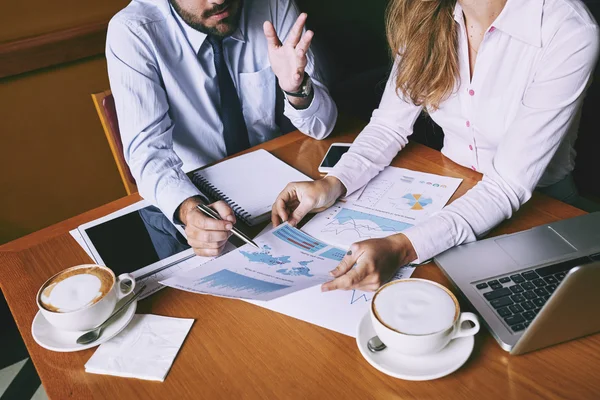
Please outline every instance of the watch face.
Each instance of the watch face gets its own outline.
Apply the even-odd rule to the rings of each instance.
[[[307,75],[307,78],[305,83],[303,87],[302,88],[303,94],[307,97],[311,94],[312,88],[312,82],[311,78]]]
[[[287,96],[305,98],[310,96],[312,92],[312,82],[310,77],[305,71],[305,77],[303,82],[298,92],[290,92],[284,91],[284,92]]]

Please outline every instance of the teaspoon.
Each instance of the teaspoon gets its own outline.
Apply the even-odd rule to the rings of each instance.
[[[143,285],[140,290],[136,293],[124,304],[120,308],[114,312],[101,324],[92,330],[80,336],[76,341],[78,344],[85,345],[93,342],[97,340],[100,336],[104,327],[116,316],[123,310],[130,305],[133,301],[137,299],[145,289],[147,285]]]
[[[378,336],[375,336],[370,339],[369,340],[367,344],[368,349],[373,353],[375,353],[384,350],[387,346],[380,340]]]

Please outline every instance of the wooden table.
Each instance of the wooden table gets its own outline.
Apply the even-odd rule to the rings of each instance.
[[[66,267],[91,262],[86,254],[67,233],[71,229],[137,201],[139,195],[131,195],[0,247],[0,285],[48,395],[53,399],[123,399],[144,398],[171,399],[218,399],[259,398],[278,399],[463,398],[485,399],[500,398],[554,398],[585,399],[600,398],[600,334],[521,356],[511,358],[486,331],[479,332],[472,357],[461,369],[447,377],[429,382],[408,382],[389,377],[372,368],[360,355],[354,339],[241,301],[198,295],[168,288],[140,302],[137,312],[196,319],[194,324],[164,383],[158,383],[84,373],[84,365],[96,349],[72,353],[56,353],[43,349],[34,342],[30,330],[36,311],[35,294],[40,286],[49,276]],[[323,141],[315,141],[295,132],[259,146],[314,178],[318,178],[317,166],[331,142],[352,141],[362,126],[356,123],[341,123],[333,137]],[[453,198],[461,196],[481,178],[480,174],[459,166],[432,149],[411,143],[396,159],[392,165],[465,179]],[[513,218],[494,230],[493,234],[513,232],[582,214],[579,210],[537,193]],[[435,280],[449,287],[449,282],[434,264],[418,267],[413,276]]]

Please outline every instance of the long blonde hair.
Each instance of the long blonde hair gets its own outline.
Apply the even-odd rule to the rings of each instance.
[[[437,110],[441,103],[451,95],[459,78],[458,45],[458,34],[453,14],[456,0],[391,0],[388,10],[386,24],[387,38],[393,57],[400,56],[400,61],[396,68],[396,92],[416,105],[422,106],[430,110]]]

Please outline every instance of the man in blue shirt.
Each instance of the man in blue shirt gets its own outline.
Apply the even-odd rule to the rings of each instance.
[[[307,14],[300,14],[292,0],[134,0],[109,23],[106,53],[111,87],[115,100],[125,156],[142,196],[158,206],[170,219],[184,223],[189,242],[198,255],[211,256],[219,254],[226,242],[235,217],[231,209],[222,201],[212,205],[224,221],[211,220],[194,207],[205,199],[184,173],[280,135],[280,122],[283,116],[276,112],[277,92],[284,93],[283,115],[298,129],[309,136],[320,139],[330,134],[337,117],[337,109],[319,75],[310,46],[313,35],[311,31],[303,32]]]

